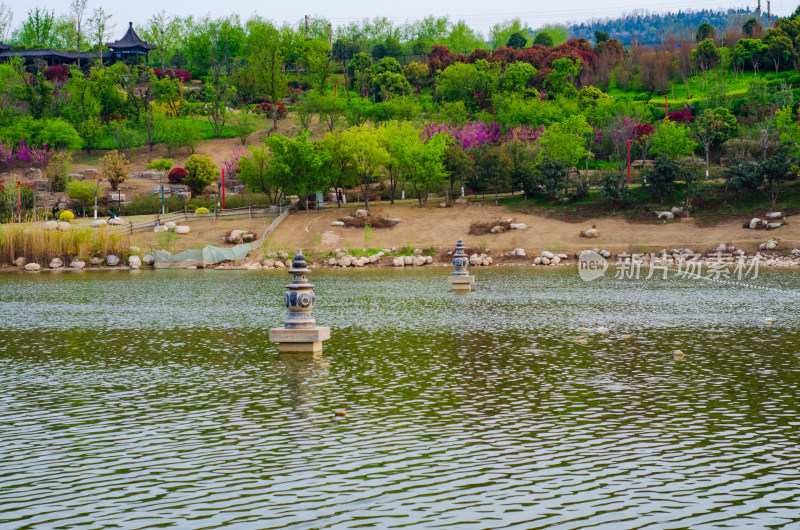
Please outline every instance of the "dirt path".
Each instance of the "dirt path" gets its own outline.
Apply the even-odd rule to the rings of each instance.
[[[622,220],[605,218],[579,223],[572,223],[531,215],[514,213],[502,207],[469,205],[446,208],[429,207],[424,209],[409,205],[379,205],[372,210],[388,218],[399,218],[403,221],[392,229],[375,229],[372,237],[366,237],[362,229],[329,226],[331,222],[354,212],[353,208],[329,209],[322,212],[300,213],[293,214],[283,222],[270,239],[272,248],[327,250],[334,248],[372,248],[413,246],[419,248],[453,246],[459,237],[463,237],[468,247],[487,247],[497,253],[519,247],[525,248],[529,252],[537,252],[546,249],[568,253],[597,246],[615,253],[657,251],[663,248],[689,248],[700,251],[707,251],[721,243],[732,244],[749,252],[771,237],[778,240],[782,248],[800,248],[800,222],[794,223],[792,218],[786,226],[769,232],[744,229],[740,221],[730,221],[711,227],[697,227],[692,220],[679,220],[667,223],[632,223]],[[485,221],[510,217],[529,226],[527,230],[479,236],[468,235],[470,224],[475,221]],[[580,238],[579,233],[593,226],[600,230],[601,236],[597,239]]]

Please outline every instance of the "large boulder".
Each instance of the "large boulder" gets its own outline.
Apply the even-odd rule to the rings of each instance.
[[[425,256],[425,263],[428,264],[432,264],[433,262],[433,257],[431,256]]]
[[[19,257],[14,260],[14,265],[17,267],[24,267],[24,266],[26,263],[26,258],[24,257]]]
[[[128,263],[131,269],[140,269],[142,264],[141,260],[138,256],[134,255],[133,255],[128,258]]]
[[[684,215],[684,211],[682,207],[672,207],[670,211],[673,215],[675,217],[680,217]]]
[[[405,256],[403,257],[404,263],[404,265],[413,265],[413,257],[411,256]]]
[[[358,209],[355,213],[355,217],[358,218],[365,218],[369,217],[369,212],[366,210],[362,209]]]
[[[420,266],[425,264],[426,262],[425,258],[421,256],[417,256],[413,258],[412,264],[415,266]]]
[[[550,260],[555,256],[552,252],[546,251],[542,251],[540,254],[541,257]]]
[[[768,223],[766,227],[768,229],[774,229],[778,228],[783,225],[782,224],[781,222],[770,222],[772,223]]]
[[[501,233],[507,230],[506,229],[505,227],[500,225],[496,225],[491,228],[490,232],[493,234]]]
[[[782,213],[780,212],[770,212],[765,215],[766,219],[772,220],[781,219],[782,217]]]
[[[342,221],[333,221],[332,223],[331,221],[331,226],[345,226],[345,223]]]
[[[275,267],[278,268],[285,268],[285,266],[284,262],[280,261],[275,261]]]
[[[108,220],[108,224],[114,226],[120,226],[124,224],[124,220],[122,218],[118,217],[114,217],[114,218]]]
[[[107,225],[107,221],[104,219],[96,219],[91,222],[90,226],[93,228],[99,228],[104,227]]]
[[[159,226],[155,226],[153,231],[156,233],[165,232],[169,231],[165,225],[157,225]]]
[[[93,257],[92,259],[91,257],[90,264],[93,266],[98,266],[102,264],[102,259],[98,257]]]
[[[173,222],[166,222],[164,225],[168,231],[174,231],[177,225]],[[237,236],[234,236],[233,235],[231,236],[235,237]],[[237,232],[239,231],[235,231],[233,232]]]
[[[116,256],[112,254],[107,256],[106,255],[106,260],[105,260],[107,265],[112,267],[117,265],[120,263],[120,259]]]
[[[676,217],[675,216],[671,211],[660,211],[662,212],[657,212],[658,219],[666,221],[667,220],[672,220]]]
[[[86,265],[84,261],[76,260],[74,260],[70,262],[69,267],[71,268],[80,270],[85,268]]]
[[[39,264],[35,263],[29,263],[24,266],[24,270],[30,272],[35,272],[40,271],[41,267]]]
[[[180,225],[182,226],[176,226],[175,229],[175,233],[178,234],[186,234],[190,232],[190,227],[185,225]]]
[[[126,200],[126,195],[120,192],[115,192],[117,193],[112,192],[107,195],[107,201],[110,202],[125,202]]]
[[[44,230],[54,230],[58,229],[58,221],[52,220],[50,221],[45,222],[43,226]]]
[[[469,259],[469,264],[473,266],[477,266],[482,264],[483,260],[484,259],[476,254],[473,254]]]
[[[510,228],[514,230],[524,230],[528,228],[528,226],[524,223],[510,223]]]
[[[752,229],[757,229],[762,227],[762,220],[759,218],[752,218],[749,224],[749,228]]]
[[[49,264],[49,268],[54,269],[63,267],[63,262],[60,258],[55,258],[51,260]]]
[[[57,227],[59,231],[63,231],[64,232],[69,231],[72,227],[70,223],[68,222],[59,222]]]
[[[267,258],[263,260],[262,265],[264,268],[274,268],[275,266],[275,260],[270,258]]]
[[[405,263],[404,259],[401,257],[395,257],[393,260],[393,266],[396,267],[404,267]]]
[[[597,238],[601,235],[600,234],[599,230],[595,228],[591,228],[581,233],[582,236],[588,238]]]

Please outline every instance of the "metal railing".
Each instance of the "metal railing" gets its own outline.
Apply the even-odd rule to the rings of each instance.
[[[215,208],[208,213],[198,213],[187,211],[177,212],[155,216],[151,219],[137,222],[129,221],[127,224],[112,226],[110,228],[131,234],[153,230],[157,224],[163,225],[168,222],[180,223],[204,220],[225,220],[250,219],[273,216],[278,216],[282,221],[289,212],[290,207],[268,206],[247,206],[249,207],[233,208],[222,210]]]

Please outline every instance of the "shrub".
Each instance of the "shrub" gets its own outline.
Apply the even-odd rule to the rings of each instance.
[[[469,230],[469,235],[482,235],[491,233],[492,227],[499,226],[503,227],[504,231],[510,229],[510,225],[514,222],[514,219],[502,219],[504,220],[478,221],[471,223]]]
[[[188,185],[191,191],[193,196],[202,194],[205,189],[218,175],[217,168],[209,155],[192,155],[186,162],[185,167],[187,174],[183,182]]]
[[[65,191],[69,179],[69,174],[73,164],[71,153],[61,152],[51,157],[46,167],[45,174],[50,183],[51,190],[55,192]]]
[[[84,216],[87,207],[94,202],[96,195],[99,190],[99,184],[95,182],[81,181],[72,181],[67,186],[66,190],[70,199],[78,203],[82,207]]]
[[[271,117],[273,115],[273,111],[277,109],[277,118],[282,119],[286,118],[288,114],[287,108],[282,103],[278,103],[272,104],[267,102],[263,102],[258,104],[254,107],[252,111],[257,114]]]
[[[56,118],[51,120],[46,120],[39,136],[42,143],[50,146],[56,149],[74,150],[82,147],[83,141],[74,126],[61,118]]]
[[[187,170],[181,167],[175,167],[169,172],[168,176],[168,180],[173,183],[181,183],[188,174]]]
[[[206,214],[210,213],[210,210],[208,208],[204,207],[199,207],[195,209],[194,213],[197,214]]]
[[[125,155],[114,150],[105,155],[101,160],[101,172],[102,178],[108,180],[113,190],[116,191],[118,187],[127,177],[129,173],[129,161]]]
[[[70,74],[69,69],[61,65],[56,65],[48,67],[44,72],[44,78],[51,82],[56,81],[66,81]]]
[[[65,222],[70,222],[75,218],[74,213],[68,210],[65,210],[59,213],[59,220]]]

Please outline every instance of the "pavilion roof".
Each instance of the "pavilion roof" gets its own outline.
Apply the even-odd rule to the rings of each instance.
[[[129,22],[129,28],[123,37],[116,41],[107,43],[107,46],[114,51],[121,51],[138,49],[143,51],[152,50],[157,47],[141,39],[136,33],[133,28],[132,22]]]

